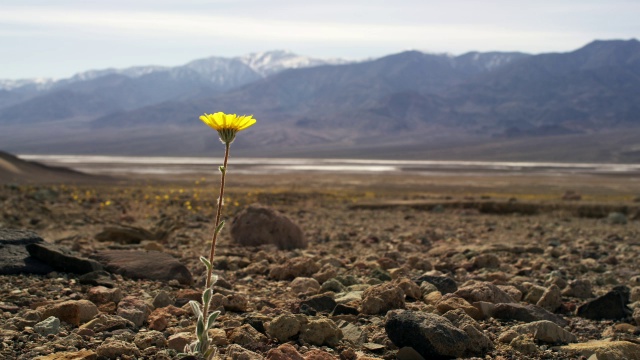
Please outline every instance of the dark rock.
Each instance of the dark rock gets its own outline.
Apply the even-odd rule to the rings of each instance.
[[[568,321],[558,315],[552,313],[538,306],[530,304],[525,305],[517,303],[499,303],[501,304],[496,304],[492,311],[491,316],[501,320],[514,320],[526,322],[532,322],[542,320],[546,320],[551,321],[562,327],[567,326],[568,325]]]
[[[272,244],[283,250],[287,250],[307,247],[307,242],[300,227],[286,216],[271,208],[257,204],[253,204],[241,211],[232,221],[230,230],[233,241],[243,246],[258,246],[268,244]]]
[[[306,304],[301,304],[300,307],[300,313],[309,316],[316,316],[317,314],[317,313],[316,309],[313,308]]]
[[[95,271],[102,270],[102,266],[96,261],[80,257],[75,255],[70,251],[52,244],[42,242],[27,245],[26,248],[31,256],[49,265],[59,271],[79,274],[83,274]]]
[[[78,277],[80,284],[89,285],[100,286],[104,286],[110,288],[115,287],[115,279],[112,274],[108,273],[109,272],[103,270],[99,270],[84,274]]]
[[[134,279],[146,279],[164,281],[177,280],[179,283],[189,285],[193,283],[193,277],[189,270],[175,258],[168,254],[156,251],[138,251],[116,250],[99,251],[95,256],[96,260],[102,264],[108,271],[119,274]]]
[[[452,279],[448,277],[440,276],[436,276],[422,275],[414,281],[419,285],[423,282],[427,282],[433,284],[438,290],[442,294],[452,293],[458,290],[456,282]]]
[[[44,243],[44,240],[35,233],[30,231],[14,229],[0,229],[0,275],[11,275],[23,273],[26,274],[46,274],[54,270],[52,267],[32,257],[27,250],[26,246],[38,243]]]
[[[264,321],[262,318],[254,317],[249,317],[246,319],[246,323],[253,327],[255,329],[259,332],[263,334],[266,334],[266,330],[264,325]]]
[[[590,301],[589,301],[578,307],[577,312],[577,316],[593,320],[609,319],[612,320],[621,320],[629,316],[631,316],[632,312],[627,306],[629,302],[630,290],[627,286],[618,286],[604,295]]]
[[[468,355],[471,342],[470,337],[464,332],[453,325],[450,321],[443,317],[429,313],[416,312],[408,310],[393,310],[387,313],[385,328],[387,335],[396,346],[401,347],[411,347],[426,359],[449,359],[461,357]]]
[[[333,310],[331,314],[332,316],[341,315],[358,315],[359,313],[358,309],[356,307],[352,307],[344,304],[337,304],[335,308]]]
[[[313,296],[306,299],[301,302],[301,308],[305,305],[310,307],[314,309],[318,312],[325,313],[329,313],[336,307],[336,303],[334,299],[330,296],[326,294],[321,294]]]
[[[381,268],[374,268],[371,272],[370,276],[379,280],[384,281],[388,281],[392,280],[392,276],[388,272]]]

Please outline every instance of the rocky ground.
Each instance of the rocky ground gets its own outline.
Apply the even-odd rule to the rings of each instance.
[[[559,187],[543,186],[529,177],[502,179],[488,177],[427,179],[423,177],[283,177],[232,177],[225,201],[224,218],[228,221],[217,247],[214,272],[220,277],[214,288],[213,307],[223,312],[209,333],[221,357],[244,359],[421,359],[457,358],[508,359],[640,359],[640,234],[638,184],[631,179],[615,178],[553,179]],[[200,299],[205,270],[198,258],[208,253],[217,196],[215,181],[198,178],[188,182],[129,182],[112,185],[1,185],[0,195],[0,359],[178,359],[185,345],[194,339],[195,319],[188,301]],[[576,192],[561,199],[569,184]]]

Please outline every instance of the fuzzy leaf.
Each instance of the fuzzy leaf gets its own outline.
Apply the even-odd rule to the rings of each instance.
[[[210,303],[212,295],[212,290],[210,287],[203,292],[202,298],[203,302],[203,306],[208,307]]]
[[[199,340],[202,341],[205,335],[205,333],[204,320],[202,316],[203,315],[199,316],[196,325],[196,334]]]
[[[211,281],[211,286],[213,286],[218,280],[218,276],[216,274],[212,274]]]
[[[210,329],[218,316],[220,315],[220,311],[215,311],[209,315],[207,323],[207,329]]]
[[[208,359],[213,359],[215,354],[216,348],[212,346],[213,347],[209,347],[203,354],[205,358],[205,359],[210,360]]]
[[[207,269],[210,269],[212,265],[211,266],[211,262],[207,259],[205,257],[201,256],[200,259],[201,263],[202,261],[204,265],[205,265]]]
[[[215,231],[216,234],[220,232],[225,224],[225,222],[223,219],[216,228]]]
[[[200,304],[195,301],[192,300],[188,302],[191,307],[193,312],[196,317],[200,317],[202,316],[202,312],[200,308]]]

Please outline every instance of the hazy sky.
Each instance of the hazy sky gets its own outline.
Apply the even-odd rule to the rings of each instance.
[[[43,77],[63,78],[84,70],[139,65],[179,65],[194,59],[212,56],[237,56],[252,52],[287,49],[300,54],[323,58],[365,59],[412,49],[431,52],[460,54],[469,51],[518,51],[536,53],[574,50],[595,39],[628,39],[640,36],[640,0],[452,0],[446,1],[424,0],[221,0],[3,0],[0,6],[0,79]]]

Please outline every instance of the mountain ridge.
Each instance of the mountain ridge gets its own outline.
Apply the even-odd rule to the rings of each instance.
[[[635,133],[640,124],[640,42],[633,40],[595,41],[570,52],[532,55],[515,52],[467,53],[457,56],[430,54],[408,51],[362,62],[292,68],[262,77],[258,73],[253,81],[227,90],[214,89],[205,84],[199,87],[187,84],[180,95],[169,94],[147,101],[137,100],[112,111],[91,112],[89,107],[75,114],[79,121],[61,115],[58,119],[66,128],[54,129],[55,121],[43,121],[38,124],[71,139],[63,144],[52,139],[41,139],[39,144],[34,143],[35,135],[29,134],[27,120],[10,122],[18,116],[10,113],[11,108],[0,109],[0,126],[10,126],[16,137],[8,143],[19,149],[60,149],[67,152],[74,148],[95,153],[186,155],[208,151],[216,146],[212,134],[203,131],[197,116],[204,112],[222,111],[257,115],[259,124],[236,141],[249,152],[258,150],[262,154],[294,154],[316,149],[321,153],[361,154],[362,149],[423,149],[426,157],[450,149],[451,153],[475,157],[474,151],[453,151],[453,147],[473,149],[468,144],[492,143],[506,151],[528,151],[536,146],[518,147],[517,142],[534,144],[538,142],[559,152],[564,147],[569,155],[556,154],[564,158],[585,158],[577,152],[580,139],[597,146],[597,134]],[[588,152],[602,160],[629,159],[640,155],[628,150],[636,147],[632,137],[623,142],[608,141],[598,152]],[[475,146],[489,156],[497,156],[488,146]],[[566,145],[550,146],[554,140],[566,141]],[[542,156],[553,156],[551,152],[534,152]],[[84,101],[98,108],[99,101]],[[90,81],[74,88],[90,87]],[[528,159],[527,153],[513,154]],[[96,93],[104,96],[98,86]]]

